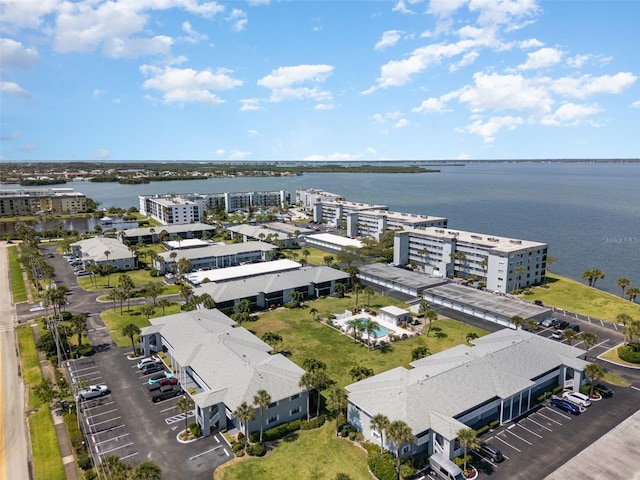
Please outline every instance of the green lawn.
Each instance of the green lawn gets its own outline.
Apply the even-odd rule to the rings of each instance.
[[[328,421],[322,428],[312,431],[300,431],[283,440],[274,451],[261,458],[252,458],[242,457],[218,468],[214,475],[215,480],[260,479],[296,480],[303,479],[334,479],[338,473],[346,473],[352,480],[372,479],[367,466],[366,451],[345,439],[335,437],[335,421]]]
[[[21,370],[27,393],[27,407],[29,411],[28,420],[35,478],[45,480],[62,480],[66,478],[58,444],[54,425],[50,410],[47,404],[42,402],[31,390],[34,386],[39,384],[43,378],[40,367],[32,330],[30,326],[23,326],[16,330],[21,361]]]
[[[344,386],[354,382],[348,373],[353,366],[360,365],[373,369],[375,374],[400,366],[408,367],[412,360],[411,353],[416,347],[426,345],[433,354],[464,342],[468,333],[473,332],[481,336],[487,332],[450,319],[441,319],[434,322],[434,329],[429,337],[422,335],[394,343],[385,349],[368,350],[366,346],[355,342],[352,338],[342,334],[322,322],[314,321],[310,312],[310,308],[315,308],[322,314],[343,312],[345,307],[353,305],[354,299],[327,298],[310,302],[307,307],[294,309],[282,309],[261,313],[257,321],[243,325],[260,337],[268,331],[278,332],[283,338],[283,344],[277,348],[282,351],[296,364],[301,365],[306,358],[311,357],[327,363],[327,373],[339,385]],[[371,307],[378,308],[392,304],[403,307],[404,303],[379,295],[371,297]],[[436,332],[442,337],[436,339]]]
[[[179,287],[175,285],[165,285],[161,277],[152,277],[149,270],[135,270],[117,273],[113,273],[108,277],[104,275],[95,275],[96,286],[92,285],[92,280],[90,275],[78,277],[79,284],[84,290],[91,291],[101,291],[118,286],[118,276],[124,273],[131,277],[137,288],[141,288],[150,283],[162,283],[164,287],[163,295],[176,294],[179,292]]]
[[[616,295],[593,288],[571,279],[552,274],[547,274],[549,282],[545,286],[533,287],[531,295],[522,295],[527,301],[540,300],[546,305],[553,306],[601,319],[614,322],[618,314],[625,313],[636,319],[640,319],[640,306]]]
[[[122,316],[120,313],[120,308],[106,310],[101,314],[101,318],[105,324],[113,339],[118,347],[131,347],[131,341],[129,337],[125,337],[121,333],[124,326],[133,323],[140,328],[151,325],[146,317],[140,313],[141,306],[132,306],[129,312],[127,309],[126,302],[124,303]],[[171,315],[180,312],[180,305],[177,303],[173,303],[165,309],[165,315]],[[156,312],[151,318],[162,316],[162,307],[156,307]]]
[[[18,303],[27,301],[26,287],[24,283],[21,266],[18,260],[18,251],[16,245],[7,249],[10,273],[10,280],[13,297],[13,303]]]
[[[332,254],[322,250],[312,247],[305,247],[301,249],[285,249],[281,251],[287,258],[292,260],[299,261],[303,259],[302,250],[306,250],[310,252],[306,259],[308,264],[319,265],[325,265],[324,258],[326,256],[334,256],[334,262],[338,254]],[[293,253],[298,255],[294,260]]]

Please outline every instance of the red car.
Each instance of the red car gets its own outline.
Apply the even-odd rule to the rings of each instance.
[[[161,386],[170,385],[177,385],[179,380],[175,377],[167,378],[165,377],[154,383],[155,384],[148,385],[148,390],[151,391],[159,389]]]

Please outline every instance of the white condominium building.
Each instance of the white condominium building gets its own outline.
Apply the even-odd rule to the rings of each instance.
[[[345,227],[349,215],[355,213],[371,210],[388,210],[388,206],[345,201],[343,200],[335,201],[328,200],[315,203],[312,208],[313,210],[313,221],[330,224],[341,228]]]
[[[448,220],[443,217],[437,217],[376,209],[377,210],[364,210],[353,212],[347,215],[346,234],[351,237],[372,237],[379,241],[384,233],[389,230],[400,230],[410,228],[416,228],[437,227],[446,228]]]
[[[480,281],[485,281],[487,290],[503,293],[542,282],[545,277],[548,245],[543,243],[441,228],[430,227],[422,229],[409,229],[395,233],[394,244],[394,264],[399,265],[413,264],[423,268],[426,273],[447,277],[455,276],[468,278],[473,277]]]
[[[317,203],[323,201],[331,201],[344,200],[344,197],[340,195],[331,193],[320,189],[308,188],[310,189],[300,189],[296,191],[296,203],[308,210],[312,208]]]
[[[290,193],[283,191],[237,192],[200,194],[196,193],[182,194],[147,195],[139,196],[140,212],[151,216],[164,224],[181,224],[195,222],[205,218],[207,209],[212,210],[222,210],[230,212],[252,208],[262,208],[277,207],[288,208],[292,202]]]

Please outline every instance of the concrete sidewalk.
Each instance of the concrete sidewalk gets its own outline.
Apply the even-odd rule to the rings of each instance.
[[[581,480],[585,479],[596,480],[626,479],[633,480],[640,480],[640,411],[638,411],[562,466],[546,478],[546,480]]]

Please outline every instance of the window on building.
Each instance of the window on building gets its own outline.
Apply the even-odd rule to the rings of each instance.
[[[300,396],[300,394],[296,394],[290,397],[290,401],[292,401],[298,399]]]
[[[278,405],[278,404],[277,400],[276,402],[273,402],[268,405],[268,408],[272,408]]]
[[[267,420],[267,425],[274,423],[278,421],[279,417],[278,415],[270,417]]]
[[[296,414],[300,413],[301,409],[300,407],[295,407],[294,409],[290,410],[290,416],[296,415]]]

